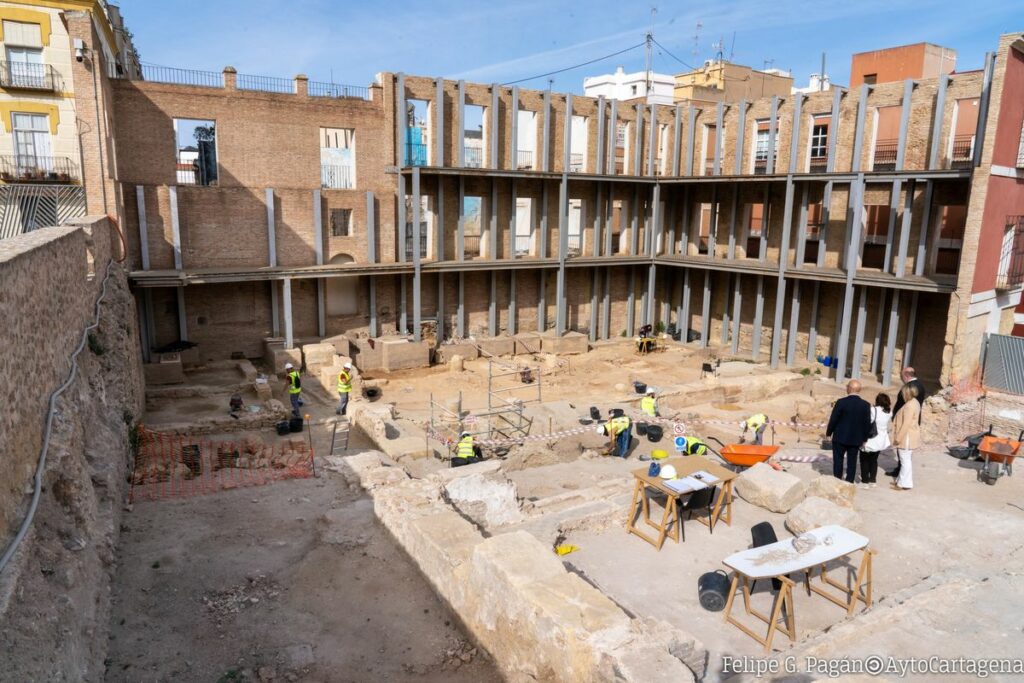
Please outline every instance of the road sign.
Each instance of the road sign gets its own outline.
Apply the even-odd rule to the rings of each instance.
[[[686,448],[686,438],[682,436],[676,436],[674,439],[674,445],[676,450],[680,451],[684,451]]]
[[[685,424],[676,422],[678,423],[673,423],[673,431],[674,435],[685,435],[686,429]]]

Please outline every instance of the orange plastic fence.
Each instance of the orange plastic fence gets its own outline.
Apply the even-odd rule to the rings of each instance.
[[[305,438],[297,436],[274,443],[249,438],[236,441],[211,441],[183,435],[166,434],[145,430],[140,427],[139,442],[132,478],[130,501],[159,500],[187,497],[236,488],[261,485],[280,480],[310,477],[314,475],[313,450]]]

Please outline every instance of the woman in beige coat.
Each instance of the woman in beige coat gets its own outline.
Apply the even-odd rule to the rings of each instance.
[[[921,408],[919,403],[915,400],[918,392],[915,386],[907,383],[900,392],[904,403],[895,415],[892,422],[893,427],[892,446],[896,448],[900,466],[899,474],[892,486],[895,490],[908,490],[913,487],[912,472],[912,452],[920,446],[921,436],[919,421]]]

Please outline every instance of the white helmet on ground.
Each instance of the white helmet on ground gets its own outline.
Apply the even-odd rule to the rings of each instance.
[[[595,432],[600,435],[604,435],[606,434],[605,425],[597,425],[595,429]]]

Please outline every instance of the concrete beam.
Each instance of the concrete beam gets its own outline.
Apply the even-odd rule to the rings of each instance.
[[[444,121],[445,117],[444,112],[444,79],[439,77],[434,80],[435,88],[434,115],[435,132],[433,165],[439,167],[444,167]]]
[[[136,185],[136,195],[137,211],[139,219],[139,236],[140,242],[141,264],[143,270],[150,270],[150,258],[148,240],[148,222],[146,212],[144,189],[144,185]]]
[[[282,291],[285,334],[285,348],[290,349],[294,347],[294,337],[292,307],[291,284],[291,278],[285,277],[282,282]]]
[[[801,280],[795,280],[793,284],[793,291],[790,303],[790,318],[787,336],[786,363],[787,366],[793,366],[795,361],[797,336],[798,334],[801,302]]]
[[[412,169],[412,200],[413,242],[412,257],[414,270],[413,279],[413,337],[416,342],[421,342],[421,283],[422,279],[421,264],[421,206],[420,183],[420,168],[417,166]]]
[[[942,126],[944,117],[946,93],[950,79],[949,74],[939,74],[938,79],[938,87],[931,128],[931,138],[927,166],[927,170],[936,170],[940,168],[940,161],[939,154]]]
[[[172,240],[172,245],[175,270],[182,270],[183,268],[181,239],[178,206],[177,186],[171,186],[168,188],[169,196],[169,201],[171,216]]]

